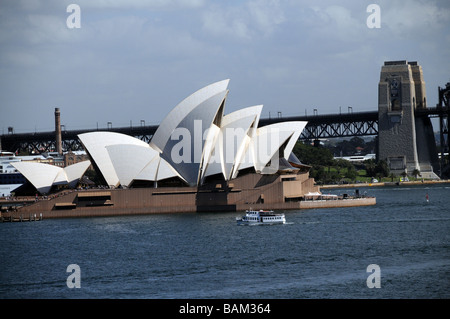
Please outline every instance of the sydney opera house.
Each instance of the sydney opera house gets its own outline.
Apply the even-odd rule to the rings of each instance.
[[[109,186],[132,187],[135,183],[150,182],[156,187],[159,180],[176,179],[189,186],[202,186],[207,178],[218,174],[226,181],[235,179],[242,170],[252,168],[259,173],[278,167],[281,159],[289,157],[296,142],[307,122],[287,122],[258,128],[258,122],[263,105],[249,107],[224,115],[225,103],[228,92],[228,79],[210,85],[196,92],[177,105],[161,123],[149,144],[136,138],[121,134],[108,132],[97,132],[81,134],[79,138]]]
[[[245,209],[280,208],[284,209],[297,208],[307,195],[320,195],[319,189],[309,177],[309,167],[300,163],[292,152],[293,148],[307,122],[285,122],[258,127],[262,105],[248,107],[226,114],[225,109],[229,80],[223,80],[204,87],[180,102],[161,123],[149,143],[124,134],[98,131],[82,134],[78,136],[91,160],[62,168],[51,168],[44,164],[17,163],[16,167],[35,187],[39,193],[48,193],[56,184],[74,188],[90,164],[102,178],[107,189],[68,192],[63,196],[40,202],[24,208],[56,216],[62,216],[67,213],[83,216],[150,213],[155,212],[232,211]]]

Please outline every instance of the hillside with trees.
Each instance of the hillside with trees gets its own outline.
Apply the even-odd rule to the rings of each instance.
[[[359,151],[361,155],[372,153],[375,148],[376,140],[366,143],[363,139],[355,137],[348,141],[342,141],[334,145],[328,146],[317,144],[315,146],[298,141],[293,150],[294,153],[302,163],[312,166],[310,174],[318,184],[336,184],[364,182],[370,182],[376,179],[380,181],[383,179],[391,179],[393,182],[394,177],[390,174],[388,166],[385,161],[367,160],[359,165],[355,165],[344,159],[334,159],[336,151],[339,155],[348,156],[353,155]]]

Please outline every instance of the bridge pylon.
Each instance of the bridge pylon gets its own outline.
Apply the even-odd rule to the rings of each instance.
[[[391,172],[397,175],[405,174],[412,175],[415,170],[419,171],[423,178],[440,178],[434,173],[439,171],[439,164],[432,124],[429,116],[416,116],[417,111],[427,109],[425,84],[421,66],[414,62],[404,61],[386,61],[381,69],[378,91],[378,117],[379,141],[378,158],[387,161]]]

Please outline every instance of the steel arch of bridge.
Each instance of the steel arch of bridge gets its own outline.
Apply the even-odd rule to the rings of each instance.
[[[378,111],[372,112],[363,112],[343,114],[320,115],[288,117],[264,118],[260,119],[259,126],[263,126],[276,123],[290,121],[306,121],[308,122],[299,139],[306,140],[310,140],[328,138],[362,136],[373,136],[378,134]],[[55,136],[55,132],[48,132],[13,134],[2,135],[2,149],[17,152],[24,151],[30,153],[35,153],[54,152],[56,149]],[[102,130],[121,133],[133,136],[149,143],[158,126],[140,126],[136,127],[108,128]],[[80,134],[99,130],[78,130],[68,131],[62,130],[62,145],[64,151],[79,151],[84,149],[78,138],[79,133]]]
[[[309,140],[325,138],[345,137],[362,136],[369,136],[378,134],[378,120],[372,120],[370,121],[357,121],[337,123],[312,123],[306,126],[300,137],[302,139],[309,139]]]
[[[309,116],[287,117],[282,117],[270,119],[260,119],[260,126],[287,121],[306,121],[308,122],[299,139],[307,140],[342,137],[367,136],[374,136],[378,135],[378,111],[374,111],[372,112],[364,112],[340,114],[317,115]]]
[[[15,152],[41,153],[50,152],[55,152],[56,150],[55,131],[50,132],[29,133],[13,134],[9,134],[1,136],[1,143],[2,149]],[[112,128],[105,129],[62,131],[62,147],[63,151],[81,151],[85,149],[78,138],[79,134],[97,131],[108,131],[121,133],[136,137],[148,143],[149,143],[158,126],[143,126],[139,127]]]

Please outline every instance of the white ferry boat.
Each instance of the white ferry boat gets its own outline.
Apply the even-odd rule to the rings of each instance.
[[[269,211],[259,210],[260,211],[252,210],[246,210],[246,214],[241,217],[237,217],[236,220],[238,225],[264,225],[281,224],[285,224],[286,220],[284,214],[274,213],[273,211]]]

